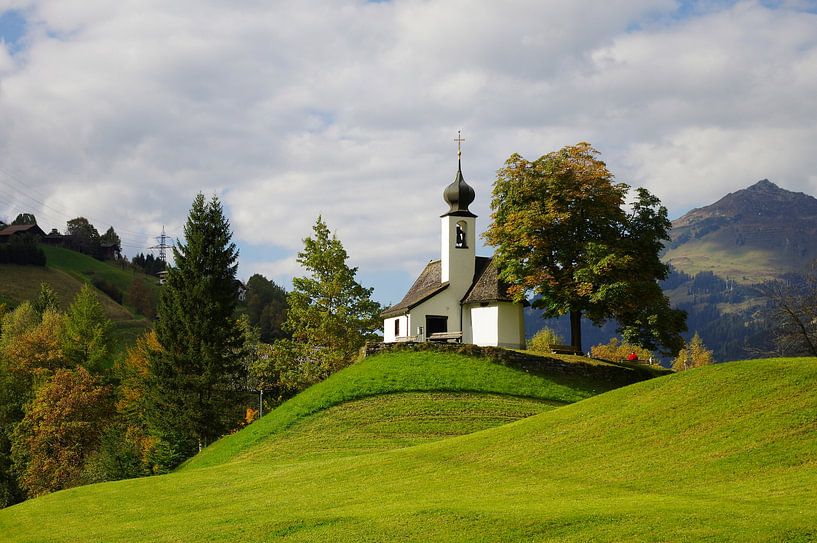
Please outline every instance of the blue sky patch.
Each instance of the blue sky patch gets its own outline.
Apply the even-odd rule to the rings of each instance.
[[[27,22],[22,13],[16,10],[11,10],[0,13],[0,39],[6,43],[10,51],[13,53],[21,49],[21,41],[26,32]]]

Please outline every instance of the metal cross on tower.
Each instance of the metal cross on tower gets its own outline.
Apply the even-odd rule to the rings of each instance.
[[[461,159],[461,143],[465,141],[461,136],[461,130],[458,130],[458,137],[454,140],[458,145],[458,159]]]

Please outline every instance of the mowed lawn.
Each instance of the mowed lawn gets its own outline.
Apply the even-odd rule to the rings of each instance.
[[[517,395],[484,391],[392,391],[393,395],[365,394],[310,410],[316,401],[301,399],[303,413],[275,426],[276,411],[231,439],[242,441],[199,463],[167,476],[95,485],[61,492],[0,511],[0,534],[10,541],[808,541],[817,537],[817,359],[776,359],[729,363],[662,377],[593,396],[591,387],[577,388],[576,398]],[[514,369],[470,358],[488,380],[495,365],[507,385]],[[419,382],[436,373],[432,362],[415,361]],[[519,380],[540,379],[542,388],[570,386],[520,371]],[[270,437],[250,436],[248,430],[266,423]],[[343,381],[344,371],[322,384],[330,393],[333,380]],[[364,370],[344,383],[366,383]],[[374,376],[379,356],[365,361]]]

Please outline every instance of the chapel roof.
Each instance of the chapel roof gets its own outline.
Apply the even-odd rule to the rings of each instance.
[[[472,285],[463,298],[461,302],[462,304],[501,301],[513,301],[507,292],[507,286],[498,278],[498,271],[493,258],[483,257],[476,257],[474,281]]]
[[[381,313],[381,317],[386,318],[397,316],[402,314],[445,289],[449,286],[448,282],[441,282],[441,260],[435,260],[429,262],[401,301],[397,304],[387,309]]]
[[[499,280],[496,267],[492,258],[486,257],[475,257],[475,272],[471,286],[461,300],[462,304],[502,301],[514,301],[507,293],[507,286]],[[401,302],[387,309],[381,313],[381,318],[390,318],[402,315],[418,305],[444,290],[449,286],[449,282],[441,283],[441,260],[435,260],[428,263]]]

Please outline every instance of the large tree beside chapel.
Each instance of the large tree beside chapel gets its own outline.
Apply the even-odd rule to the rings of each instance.
[[[571,346],[582,351],[581,320],[583,316],[598,325],[614,318],[625,341],[674,354],[684,345],[680,333],[686,330],[685,313],[671,308],[658,283],[668,275],[668,267],[658,258],[664,242],[669,240],[670,223],[666,208],[644,188],[637,189],[626,209],[630,186],[617,182],[590,144],[582,142],[529,161],[514,153],[498,172],[492,195],[492,223],[484,235],[487,242],[496,248],[495,260],[516,301],[532,294],[534,307],[542,310],[544,317],[551,318],[569,314],[571,323]]]
[[[241,369],[242,335],[235,317],[237,298],[236,274],[238,253],[232,237],[229,223],[217,198],[206,201],[202,194],[198,194],[193,202],[184,230],[184,240],[173,247],[174,265],[169,268],[166,282],[161,293],[156,334],[162,349],[151,356],[150,373],[152,381],[149,394],[149,430],[164,443],[164,461],[169,467],[193,454],[198,446],[207,445],[231,429],[240,416],[240,402],[236,387]]]

